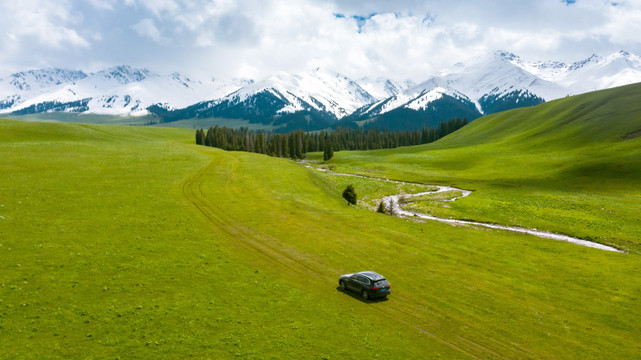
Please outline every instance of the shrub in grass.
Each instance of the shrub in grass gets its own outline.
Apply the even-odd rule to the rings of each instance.
[[[352,204],[355,205],[357,200],[357,195],[356,193],[353,185],[348,185],[343,192],[342,196],[348,201],[348,204]]]

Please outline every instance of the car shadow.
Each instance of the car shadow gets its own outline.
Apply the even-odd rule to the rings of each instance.
[[[360,294],[357,293],[350,290],[344,290],[339,286],[338,285],[335,289],[342,293],[360,301],[366,303],[377,303],[384,302],[389,300],[388,297],[384,297],[366,300],[362,298]]]

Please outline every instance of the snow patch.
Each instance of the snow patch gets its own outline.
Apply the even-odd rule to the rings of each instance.
[[[410,109],[417,110],[425,110],[430,103],[437,100],[442,98],[445,93],[447,93],[446,89],[439,87],[431,90],[423,94],[411,101],[406,104],[405,107]]]

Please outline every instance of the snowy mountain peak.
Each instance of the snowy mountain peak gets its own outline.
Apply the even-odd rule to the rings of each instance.
[[[88,77],[84,72],[57,68],[49,68],[51,69],[31,70],[13,74],[0,82],[0,110],[8,109],[28,99],[31,99],[49,91],[53,88],[78,81]]]
[[[519,65],[521,61],[519,57],[506,51],[497,51],[476,57],[461,65],[451,72],[442,72],[417,85],[408,88],[400,93],[378,102],[360,112],[361,117],[373,116],[387,113],[399,108],[403,108],[418,111],[427,111],[431,104],[447,96],[450,102],[453,99],[467,106],[475,107],[478,113],[488,113],[492,110],[507,107],[516,107],[522,104],[534,105],[548,99],[553,99],[563,96],[568,93],[560,86],[542,79],[525,70]]]
[[[401,81],[396,81],[382,77],[370,78],[365,77],[358,80],[357,83],[366,91],[379,101],[399,94],[407,89],[416,85],[413,81],[409,80]]]
[[[41,89],[62,84],[76,81],[88,77],[84,72],[57,68],[49,68],[51,69],[31,70],[24,72],[14,73],[2,82],[20,92],[26,92],[34,90]]]
[[[590,91],[624,85],[641,81],[641,58],[626,51],[619,51],[608,56],[602,57],[594,54],[585,59],[568,64],[566,63],[549,61],[545,62],[522,62],[518,64],[525,70],[545,80],[553,82],[566,88],[568,94],[577,94]]]
[[[107,80],[115,80],[121,84],[127,84],[141,81],[151,76],[158,76],[152,73],[146,69],[141,69],[133,68],[127,65],[120,65],[99,72],[94,74]]]
[[[192,81],[190,78],[184,75],[177,72],[173,72],[175,73],[170,74],[171,79],[180,82],[187,83],[191,83]],[[198,83],[200,83],[200,81],[195,81]]]
[[[515,62],[520,61],[520,57],[510,52],[505,51],[501,50],[499,50],[494,53],[495,57],[500,58],[498,59],[503,59],[510,62]]]
[[[592,54],[591,56],[583,60],[575,62],[569,66],[568,70],[572,71],[577,70],[586,66],[590,64],[593,64],[599,62],[600,58],[597,54]]]
[[[615,53],[605,58],[604,61],[609,62],[618,61],[624,61],[631,66],[638,68],[641,67],[641,57],[635,55],[623,50],[622,50],[617,53]]]
[[[351,113],[360,107],[376,100],[373,96],[363,89],[355,82],[342,74],[329,70],[318,68],[308,72],[297,74],[291,74],[284,72],[280,72],[264,80],[253,83],[240,89],[221,100],[236,104],[249,101],[256,95],[268,93],[273,95],[284,104],[277,112],[282,113],[291,113],[299,111],[312,110],[327,112],[339,119]]]

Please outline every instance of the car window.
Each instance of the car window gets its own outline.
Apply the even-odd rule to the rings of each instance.
[[[378,280],[380,281],[376,281],[374,284],[375,287],[386,287],[390,284],[385,280]]]

